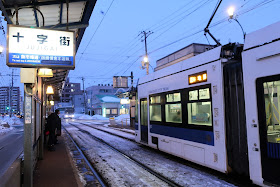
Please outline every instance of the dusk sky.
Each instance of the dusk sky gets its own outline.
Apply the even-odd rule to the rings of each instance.
[[[98,0],[95,7],[79,49],[76,55],[76,69],[70,72],[69,76],[71,82],[81,82],[81,77],[85,77],[85,87],[100,84],[112,84],[112,76],[128,76],[133,71],[136,83],[138,78],[146,74],[146,70],[140,70],[141,63],[145,50],[140,33],[142,31],[151,31],[152,33],[148,38],[148,52],[151,65],[154,69],[157,60],[186,46],[192,43],[201,43],[208,44],[203,30],[207,24],[219,0],[142,0]],[[236,42],[243,43],[243,35],[240,26],[234,21],[228,21],[227,7],[235,6],[237,18],[243,27],[246,33],[249,33],[276,22],[280,21],[280,0],[224,0],[217,12],[210,26],[210,31],[223,45],[229,42]],[[6,60],[4,55],[0,55],[0,60],[1,75],[11,73],[11,68],[6,67]],[[0,86],[7,86],[10,81],[10,77],[6,76],[0,76]],[[0,31],[0,45],[5,44],[5,36]],[[216,43],[207,35],[210,45]],[[16,85],[20,85],[20,78],[16,77]],[[16,74],[19,74],[19,68],[14,68]],[[153,72],[152,67],[149,72]]]

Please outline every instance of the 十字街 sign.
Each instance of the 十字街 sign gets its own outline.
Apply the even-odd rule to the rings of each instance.
[[[39,67],[60,68],[65,69],[75,69],[75,41],[74,32],[70,31],[62,31],[43,29],[23,27],[12,25],[8,25],[7,44],[7,65],[11,67],[30,67],[34,68]]]

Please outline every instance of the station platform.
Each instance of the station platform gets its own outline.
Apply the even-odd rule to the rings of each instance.
[[[55,145],[55,151],[49,151],[45,146],[44,153],[44,159],[38,161],[34,171],[33,182],[33,186],[36,187],[48,187],[53,186],[53,187],[57,186],[62,187],[73,187],[82,186],[77,173],[72,162],[72,160],[67,150],[67,149],[63,135],[59,137],[58,138],[58,142],[60,143]]]

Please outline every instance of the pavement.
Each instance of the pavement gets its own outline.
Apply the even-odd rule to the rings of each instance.
[[[36,187],[57,187],[55,186],[64,187],[73,187],[82,186],[79,180],[70,156],[67,150],[67,148],[65,144],[65,139],[61,136],[62,137],[58,137],[59,144],[55,145],[55,151],[49,151],[45,147],[44,154],[44,159],[38,161],[36,167],[34,171],[33,186]]]
[[[47,147],[45,147],[44,152],[44,159],[37,162],[36,167],[34,171],[33,184],[34,187],[57,187],[55,186],[64,187],[76,187],[83,186],[80,181],[75,167],[72,159],[69,152],[66,147],[65,140],[62,132],[62,136],[58,138],[59,144],[55,145],[55,151],[48,151]],[[133,129],[127,125],[119,124],[115,125],[110,125],[111,128],[116,128],[120,130]]]
[[[21,129],[17,129],[10,132],[4,135],[0,136],[0,178],[12,164],[19,156],[23,151],[23,141],[24,143],[23,134],[23,128],[21,125]]]

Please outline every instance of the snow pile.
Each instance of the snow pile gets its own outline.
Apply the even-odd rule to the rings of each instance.
[[[14,128],[7,124],[8,123],[2,122],[0,125],[0,135],[3,134],[4,134],[14,129]]]
[[[92,116],[92,119],[97,120],[108,120],[108,118],[106,118],[101,115],[96,115]]]
[[[81,115],[75,119],[89,120],[93,118],[91,116],[82,114],[83,115]]]
[[[11,117],[11,119],[9,116],[5,116],[1,118],[0,119],[0,134],[4,134],[14,129],[12,126],[15,125],[23,125],[23,123],[19,118],[15,117]]]
[[[115,118],[115,120],[117,123],[121,123],[125,124],[130,125],[130,115],[128,114],[123,114]]]
[[[77,119],[83,115],[85,114],[77,114],[75,113],[74,115],[74,119]]]
[[[97,115],[91,116],[83,114],[75,114],[75,118],[74,116],[75,119],[84,120],[108,120],[108,118],[106,118],[101,115]]]
[[[0,123],[3,124],[9,124],[10,126],[15,125],[23,125],[23,120],[22,122],[19,118],[15,117],[11,117],[11,118],[8,116],[4,116],[4,119],[3,117],[1,118],[0,116]]]

